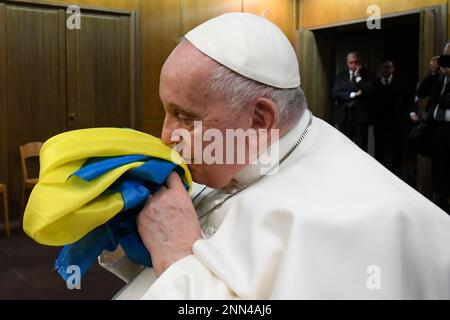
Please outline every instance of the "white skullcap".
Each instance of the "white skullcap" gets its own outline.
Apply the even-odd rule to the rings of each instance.
[[[298,61],[292,45],[282,31],[274,24],[265,18],[247,13],[227,13],[207,21],[192,30],[185,35],[186,39],[199,50],[214,60],[245,77],[267,85],[279,88],[295,88],[300,86],[300,78]]]

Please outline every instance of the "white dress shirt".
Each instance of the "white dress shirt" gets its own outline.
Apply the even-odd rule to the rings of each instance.
[[[358,83],[362,80],[361,76],[358,75],[355,79],[356,83]],[[352,80],[354,72],[351,70],[349,70],[350,81]],[[350,98],[352,98],[352,99],[356,97],[356,92],[351,92],[350,94]]]

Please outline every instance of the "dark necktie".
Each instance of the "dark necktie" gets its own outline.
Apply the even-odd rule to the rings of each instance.
[[[351,74],[351,80],[350,80],[352,84],[356,84],[356,78],[353,72]]]

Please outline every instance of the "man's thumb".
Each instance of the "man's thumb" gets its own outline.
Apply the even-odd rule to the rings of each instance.
[[[184,187],[180,177],[177,172],[173,171],[168,178],[166,182],[167,188],[170,189],[176,189],[180,188],[184,190]]]

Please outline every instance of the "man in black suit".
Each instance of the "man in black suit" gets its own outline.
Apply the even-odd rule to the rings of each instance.
[[[417,88],[416,97],[416,103],[421,98],[426,98],[431,96],[431,92],[434,86],[442,77],[442,71],[438,63],[440,56],[436,56],[431,59],[430,64],[430,71],[426,76],[419,84]],[[415,104],[410,115],[410,117],[413,122],[417,122],[420,118],[417,114],[417,105]],[[450,42],[447,42],[442,52],[442,55],[450,55]],[[432,99],[428,99],[426,108],[425,113],[422,117],[427,118],[427,114],[432,106]]]
[[[436,195],[435,203],[445,211],[450,214],[448,200],[450,196],[450,55],[444,55],[439,58],[438,63],[441,68],[442,74],[439,79],[434,85],[431,91],[430,98],[430,109],[427,114],[427,118],[430,122],[433,129],[432,140],[432,175],[434,191]]]
[[[368,127],[370,119],[370,101],[373,90],[373,74],[368,70],[361,67],[359,54],[356,52],[350,52],[347,56],[347,63],[348,69],[338,74],[335,80],[332,92],[332,97],[336,101],[334,113],[334,123],[338,125],[338,129],[357,144],[362,150],[367,151],[368,139]]]
[[[417,104],[418,100],[422,98],[426,98],[430,96],[433,86],[438,82],[442,75],[438,62],[439,56],[436,56],[431,59],[430,64],[430,70],[423,80],[419,83],[416,92],[416,103],[412,107],[411,114],[410,112],[410,117],[413,122],[417,122],[419,120],[419,116],[417,113]],[[431,107],[432,101],[431,99],[428,99],[427,104],[424,116],[426,119],[426,115]]]
[[[403,159],[406,126],[408,121],[408,114],[412,107],[413,102],[412,99],[413,94],[408,92],[405,82],[394,75],[395,68],[393,61],[385,60],[380,66],[380,78],[375,81],[374,86],[374,124],[375,146],[375,158],[381,163],[386,166],[389,158],[392,158],[392,170],[396,175],[400,176]]]

